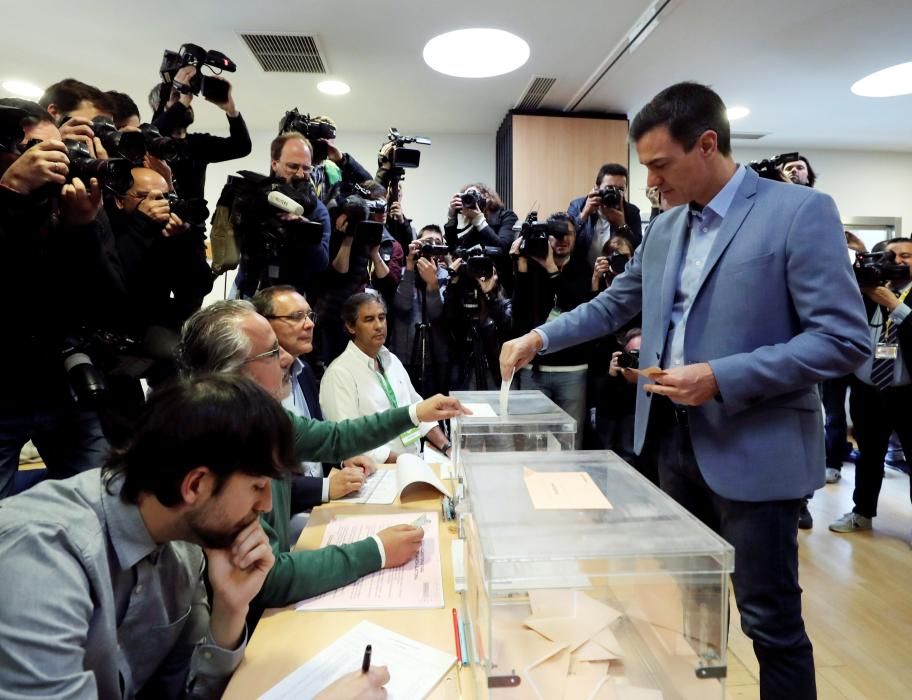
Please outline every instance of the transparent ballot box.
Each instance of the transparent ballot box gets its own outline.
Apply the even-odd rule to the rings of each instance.
[[[723,699],[726,668],[728,581],[734,562],[733,548],[610,451],[523,452],[465,453],[464,466],[468,497],[462,523],[466,539],[466,591],[464,605],[468,653],[476,697],[509,700],[552,698],[636,698],[688,700]]]
[[[452,440],[454,447],[453,460],[459,470],[464,452],[495,452],[556,451],[573,449],[577,428],[576,420],[540,391],[520,390],[509,392],[507,412],[503,411],[500,402],[500,391],[453,391],[450,395],[471,408],[475,414],[455,418],[451,420]]]

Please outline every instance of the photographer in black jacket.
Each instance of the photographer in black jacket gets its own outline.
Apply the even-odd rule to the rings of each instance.
[[[453,250],[457,248],[468,249],[476,245],[499,248],[500,253],[495,260],[499,281],[509,295],[513,288],[512,265],[507,255],[515,237],[514,227],[518,220],[517,214],[505,207],[498,193],[483,183],[467,183],[461,191],[454,194],[450,200],[444,232],[446,244]]]
[[[117,258],[104,217],[100,217],[101,187],[94,177],[86,183],[71,175],[67,150],[49,114],[37,104],[19,100],[0,100],[0,295],[11,302],[4,307],[9,342],[0,344],[0,479],[0,498],[10,494],[21,448],[31,438],[53,477],[63,478],[99,465],[108,449],[97,413],[90,402],[99,395],[98,374],[88,362],[88,331],[104,326],[107,305],[123,291]],[[25,149],[32,139],[40,142]]]
[[[574,222],[577,231],[578,243],[587,247],[588,262],[593,266],[605,243],[609,238],[619,233],[626,236],[636,248],[642,240],[642,227],[639,209],[627,201],[628,171],[623,165],[616,163],[606,163],[600,168],[595,181],[595,185],[587,196],[578,198],[570,202],[567,212]]]
[[[563,211],[551,215],[546,222],[549,234],[546,248],[545,255],[536,255],[524,244],[527,240],[521,235],[514,243],[510,251],[516,262],[515,285],[513,296],[513,326],[514,336],[522,335],[545,322],[590,300],[595,295],[591,288],[592,280],[592,269],[586,258],[586,249],[577,247],[576,228],[570,216]],[[536,389],[541,391],[577,420],[576,449],[581,449],[586,408],[586,389],[590,344],[582,344],[533,360],[532,366],[521,370],[520,383],[522,389]]]

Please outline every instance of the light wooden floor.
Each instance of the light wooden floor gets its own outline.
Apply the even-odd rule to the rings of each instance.
[[[802,585],[804,617],[814,648],[819,700],[888,700],[912,698],[912,549],[908,546],[912,531],[912,506],[909,499],[909,476],[887,469],[873,531],[841,535],[828,531],[827,524],[852,509],[854,466],[845,465],[841,481],[818,491],[809,505],[815,524],[811,531],[799,531],[800,553],[800,580]],[[741,631],[737,612],[732,599],[727,697],[733,700],[759,699],[758,667],[750,642]]]

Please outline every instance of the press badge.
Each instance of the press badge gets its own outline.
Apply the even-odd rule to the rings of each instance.
[[[418,427],[413,427],[403,433],[399,436],[403,444],[407,446],[413,444],[418,441],[421,437],[420,431]]]
[[[878,343],[875,350],[875,359],[896,359],[898,354],[898,345],[894,344]]]

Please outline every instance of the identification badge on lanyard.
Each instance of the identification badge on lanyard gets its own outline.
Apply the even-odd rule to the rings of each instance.
[[[898,344],[877,343],[875,351],[875,359],[896,359],[898,354]]]
[[[397,408],[398,406],[394,391],[384,372],[381,369],[377,374],[378,380],[389,401],[392,408]],[[420,441],[421,435],[418,427],[412,427],[398,436],[406,447]]]

